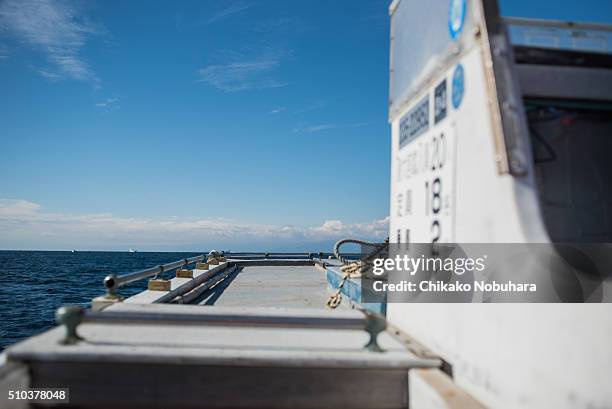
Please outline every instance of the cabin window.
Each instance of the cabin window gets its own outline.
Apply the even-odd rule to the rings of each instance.
[[[510,21],[509,30],[514,47],[516,67],[525,107],[533,156],[535,175],[544,221],[551,239],[557,242],[612,242],[612,161],[609,157],[612,147],[612,60],[607,39],[612,39],[610,28],[599,27],[555,27],[553,22],[545,22],[543,27],[531,27],[527,21],[522,28],[520,21]]]

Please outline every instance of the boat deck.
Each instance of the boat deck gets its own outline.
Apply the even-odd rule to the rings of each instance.
[[[418,357],[388,333],[379,334],[379,343],[385,352],[374,352],[363,348],[369,337],[364,330],[321,329],[282,327],[272,328],[208,326],[182,326],[163,324],[116,325],[101,323],[84,323],[79,326],[79,335],[84,339],[74,345],[61,345],[65,329],[57,328],[8,348],[5,353],[10,363],[27,364],[28,384],[34,387],[70,387],[70,404],[81,407],[124,407],[295,408],[330,407],[373,408],[405,408],[407,404],[408,369],[417,368],[436,368],[441,365],[439,359]],[[258,316],[291,317],[300,316],[309,318],[360,319],[364,314],[358,310],[288,309],[257,307],[226,307],[189,305],[117,303],[104,311],[115,314],[127,313],[150,314],[168,313],[220,315],[249,314]]]
[[[418,358],[407,350],[405,346],[386,332],[379,335],[379,343],[385,352],[371,352],[364,348],[369,336],[364,330],[310,329],[288,327],[267,328],[227,326],[180,326],[161,323],[127,325],[100,323],[84,323],[79,326],[79,334],[84,340],[74,345],[64,345],[60,342],[64,333],[63,328],[59,327],[15,345],[7,350],[9,357],[27,360],[56,361],[79,361],[84,360],[107,361],[125,361],[147,363],[178,363],[185,362],[214,365],[284,366],[295,367],[315,366],[326,367],[408,368],[416,364],[426,366],[438,364],[438,360]],[[315,319],[322,317],[341,319],[349,318],[358,319],[362,317],[362,312],[355,310],[341,311],[252,307],[203,307],[188,305],[154,304],[127,304],[119,303],[104,310],[111,313],[133,312],[141,314],[174,313],[200,315],[226,315],[243,314],[255,316],[280,316],[289,317],[300,316]]]
[[[203,305],[211,305],[227,307],[242,306],[324,309],[326,301],[331,293],[328,288],[325,272],[312,265],[287,265],[283,266],[267,265],[258,266],[246,265],[235,273],[224,286],[199,303]],[[341,303],[341,309],[349,309],[349,302]]]
[[[328,287],[329,274],[336,280],[340,272],[324,268],[321,260],[306,259],[298,260],[227,260],[204,270],[193,269],[193,278],[174,277],[169,291],[145,291],[121,302],[112,303],[101,310],[81,312],[77,329],[79,339],[71,338],[75,343],[65,344],[68,323],[9,347],[3,355],[19,383],[33,387],[66,387],[70,389],[70,405],[74,407],[211,408],[372,408],[407,408],[409,375],[418,369],[439,371],[441,360],[416,348],[414,342],[400,336],[396,329],[388,328],[382,316],[354,308],[347,292],[339,309],[329,310],[324,303],[332,292]],[[373,338],[381,348],[372,348]]]

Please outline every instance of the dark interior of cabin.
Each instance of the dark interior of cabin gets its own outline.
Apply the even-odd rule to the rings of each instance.
[[[612,149],[612,102],[608,99],[612,88],[612,58],[609,54],[548,49],[535,47],[518,46],[514,49],[516,65],[525,106],[543,217],[552,240],[558,242],[612,242],[612,161],[608,158]]]

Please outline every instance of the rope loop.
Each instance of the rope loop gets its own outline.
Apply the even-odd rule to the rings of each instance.
[[[335,293],[330,296],[326,302],[326,306],[331,309],[337,308],[342,303],[342,290],[345,284],[352,275],[356,277],[360,276],[361,274],[362,261],[366,261],[372,259],[388,246],[388,237],[382,245],[381,244],[352,238],[345,238],[335,243],[333,251],[336,258],[344,264],[341,269],[344,274]],[[362,258],[362,260],[355,261],[351,261],[347,259],[340,254],[340,246],[349,243],[378,247],[373,252]]]

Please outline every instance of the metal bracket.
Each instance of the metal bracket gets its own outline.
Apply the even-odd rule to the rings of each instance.
[[[61,344],[68,345],[73,345],[84,339],[78,335],[77,328],[81,322],[84,314],[84,308],[77,306],[67,306],[65,307],[61,307],[57,310],[55,318],[57,323],[65,327],[65,337],[60,342]]]
[[[365,329],[370,336],[368,343],[364,347],[372,352],[384,352],[384,349],[381,348],[378,343],[378,335],[386,330],[387,326],[386,319],[381,315],[364,310],[363,312],[366,317],[366,325]]]

